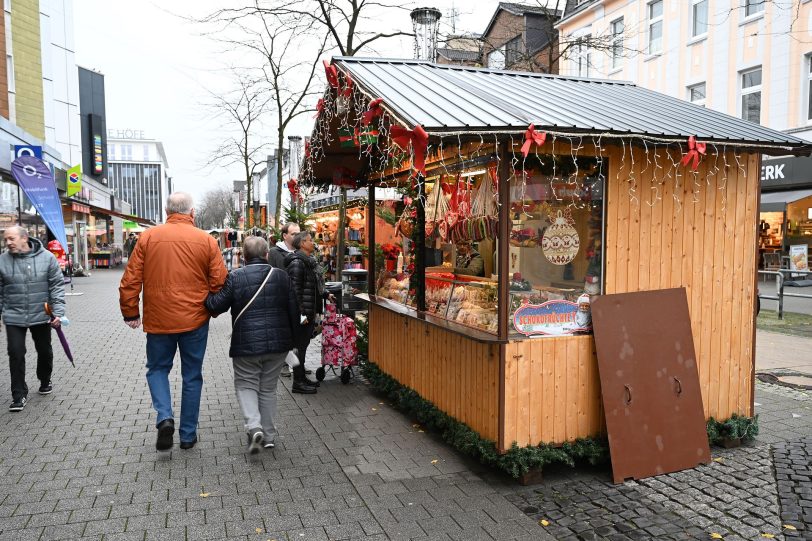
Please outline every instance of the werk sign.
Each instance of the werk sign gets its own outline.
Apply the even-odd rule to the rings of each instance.
[[[569,335],[578,332],[585,332],[591,330],[591,322],[588,317],[580,313],[578,304],[570,301],[562,300],[550,300],[539,305],[531,304],[524,304],[515,310],[513,317],[513,327],[520,333],[526,336],[543,335]]]
[[[762,189],[767,191],[794,188],[808,187],[812,182],[812,158],[808,157],[788,157],[784,158],[768,159],[763,160],[761,167],[761,177]]]
[[[40,159],[30,156],[24,156],[13,160],[12,165],[12,174],[47,226],[65,250],[68,247],[61,204],[52,173],[49,167]]]

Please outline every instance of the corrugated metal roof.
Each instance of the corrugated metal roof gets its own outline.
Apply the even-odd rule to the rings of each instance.
[[[622,81],[591,79],[445,65],[413,60],[338,57],[333,59],[340,69],[348,71],[356,82],[376,97],[382,97],[387,107],[412,126],[419,124],[428,132],[487,132],[525,128],[531,123],[547,131],[632,134],[683,140],[692,134],[702,141],[751,143],[755,146],[776,146],[812,149],[812,143],[762,126]]]

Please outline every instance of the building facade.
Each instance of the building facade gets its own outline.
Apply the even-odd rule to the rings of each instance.
[[[168,168],[168,162],[162,142],[146,138],[143,131],[130,129],[123,130],[107,129],[108,184],[115,196],[131,203],[134,216],[157,223],[163,223],[165,215],[164,210],[166,199],[172,189]]]
[[[554,26],[561,16],[561,11],[538,4],[532,5],[500,2],[485,30],[480,37],[482,51],[482,64],[488,68],[527,71],[546,73],[558,73],[558,33]]]
[[[569,0],[564,16],[557,26],[562,40],[584,35],[586,42],[608,45],[562,61],[561,74],[633,81],[639,85],[806,139],[812,139],[812,2],[805,0],[768,1],[762,0]],[[762,163],[761,244],[764,252],[777,251],[785,256],[793,245],[807,245],[812,253],[812,160],[805,158],[765,158]]]

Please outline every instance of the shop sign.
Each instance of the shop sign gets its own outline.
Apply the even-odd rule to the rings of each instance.
[[[84,205],[80,204],[75,202],[71,204],[71,209],[75,212],[86,214],[90,214],[90,208],[86,205]]]
[[[19,158],[25,156],[29,156],[37,158],[42,159],[43,155],[43,151],[41,146],[26,145],[14,145],[14,159]]]
[[[122,130],[114,129],[108,129],[107,134],[108,138],[115,139],[134,139],[141,140],[145,139],[145,135],[143,130],[135,129],[126,129]]]
[[[543,335],[559,336],[572,334],[576,332],[588,331],[591,327],[581,327],[578,322],[578,304],[570,301],[562,300],[550,300],[539,305],[531,304],[525,304],[516,309],[513,316],[513,326],[516,331],[526,336]]]
[[[812,186],[812,158],[808,157],[789,157],[775,159],[763,160],[761,167],[761,178],[762,190],[767,191],[772,191],[794,187],[808,186]]]
[[[138,227],[138,226],[139,225],[132,221],[127,220],[123,220],[123,229],[132,229]]]
[[[103,161],[102,144],[102,140],[101,135],[93,135],[94,147],[94,173],[98,175],[102,173],[103,169]]]
[[[797,271],[808,271],[808,244],[803,244],[801,245],[791,245],[789,248],[789,262],[790,270]]]

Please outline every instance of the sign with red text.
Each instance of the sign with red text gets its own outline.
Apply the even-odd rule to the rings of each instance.
[[[550,300],[539,305],[533,304],[525,304],[516,309],[513,315],[513,326],[516,331],[526,336],[542,335],[555,336],[569,335],[579,332],[591,331],[591,326],[583,326],[579,324],[578,309],[578,304],[570,301],[562,300]]]

